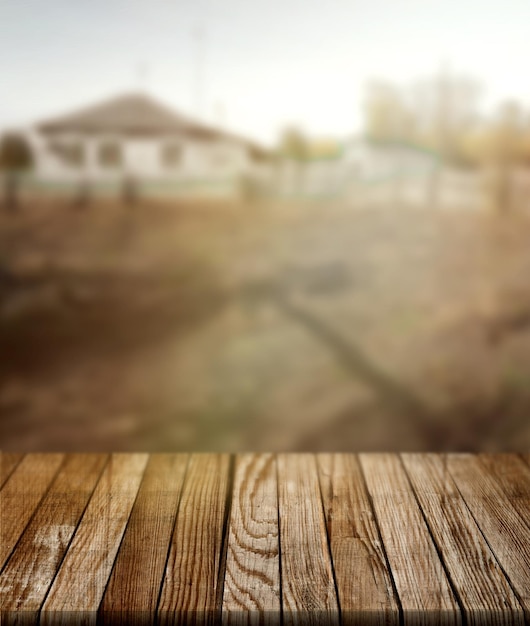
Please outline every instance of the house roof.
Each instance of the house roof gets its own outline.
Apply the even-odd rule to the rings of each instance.
[[[103,133],[114,133],[132,135],[185,135],[201,140],[227,139],[239,143],[244,143],[255,158],[263,158],[270,154],[267,150],[256,143],[233,134],[196,121],[175,111],[144,93],[131,93],[117,96],[73,112],[37,123],[36,128],[43,133],[66,132]]]
[[[148,96],[140,93],[133,93],[118,96],[64,115],[43,121],[37,124],[37,128],[44,132],[64,131],[138,133],[154,134],[172,132],[181,132],[192,129],[194,124],[189,120]]]

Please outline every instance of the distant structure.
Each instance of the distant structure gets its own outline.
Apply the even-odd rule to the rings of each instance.
[[[342,154],[345,163],[353,178],[370,183],[380,182],[398,177],[407,177],[420,178],[430,175],[440,167],[442,160],[439,154],[402,141],[382,140],[365,137],[354,137],[344,142]]]
[[[344,197],[366,195],[365,190],[384,190],[401,183],[405,186],[411,181],[416,188],[424,183],[428,184],[441,165],[441,158],[436,154],[402,142],[377,140],[361,136],[355,136],[339,141],[327,140],[309,143],[306,158],[297,160],[287,157],[283,160],[282,177],[282,189],[285,194],[299,194],[317,197]]]
[[[204,124],[182,115],[144,93],[133,93],[118,96],[80,110],[35,124],[26,133],[33,152],[35,164],[33,182],[36,187],[60,190],[88,184],[98,193],[110,192],[123,186],[124,182],[134,181],[144,191],[156,194],[208,193],[219,194],[231,193],[237,190],[241,180],[263,180],[269,176],[271,153],[252,141]]]

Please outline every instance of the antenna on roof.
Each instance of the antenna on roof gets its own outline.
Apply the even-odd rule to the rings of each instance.
[[[205,47],[206,37],[205,32],[201,25],[196,25],[192,32],[194,47],[194,101],[195,113],[200,116],[203,112],[204,84]]]
[[[225,127],[227,120],[227,112],[226,107],[223,102],[217,101],[214,107],[213,113],[214,113],[215,120],[220,127]]]
[[[140,91],[147,91],[150,77],[150,65],[144,61],[140,61],[136,67],[136,78],[138,87]]]

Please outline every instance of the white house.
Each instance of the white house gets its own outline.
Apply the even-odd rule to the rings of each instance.
[[[32,177],[34,184],[42,188],[67,189],[86,182],[97,191],[112,190],[122,185],[124,180],[132,180],[141,188],[154,193],[178,193],[192,190],[223,192],[236,190],[243,177],[264,181],[270,173],[270,153],[254,142],[206,125],[185,117],[143,93],[133,93],[119,96],[65,115],[39,122],[28,130],[27,136],[33,150],[35,165]]]

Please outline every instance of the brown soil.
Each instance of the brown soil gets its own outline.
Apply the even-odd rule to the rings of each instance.
[[[109,202],[79,210],[61,202],[41,202],[24,205],[16,215],[0,214],[0,435],[3,449],[132,450],[213,450],[527,449],[530,443],[530,277],[529,217],[466,212],[446,213],[415,209],[364,210],[336,204],[246,206],[221,202],[144,203],[130,208]]]

